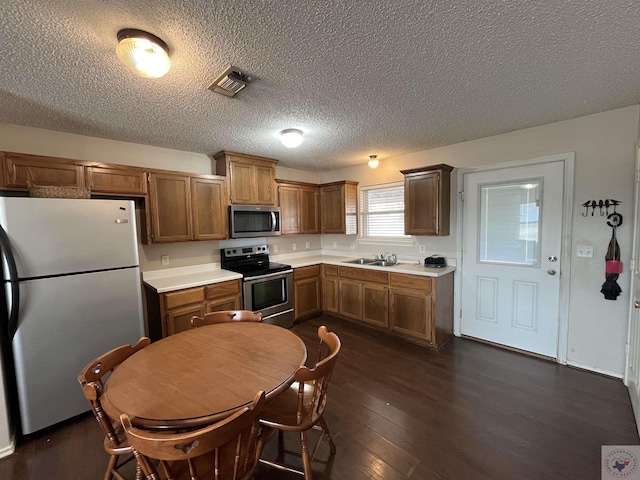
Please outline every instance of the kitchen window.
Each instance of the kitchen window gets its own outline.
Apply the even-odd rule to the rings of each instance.
[[[404,182],[371,186],[360,188],[360,219],[361,229],[358,242],[363,243],[383,244],[388,243],[413,243],[410,236],[404,234]]]

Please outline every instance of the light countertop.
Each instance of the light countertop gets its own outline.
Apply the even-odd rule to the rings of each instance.
[[[172,268],[142,272],[143,282],[155,289],[158,293],[162,293],[242,278],[241,274],[221,269],[219,262],[185,267]],[[386,267],[343,263],[346,261],[361,257],[357,256],[341,256],[322,254],[312,254],[292,257],[286,256],[279,256],[275,261],[286,263],[295,268],[325,263],[332,265],[392,272],[434,277],[440,277],[455,271],[455,266],[450,266],[443,268],[425,268],[422,264],[412,263],[399,263],[393,266]]]

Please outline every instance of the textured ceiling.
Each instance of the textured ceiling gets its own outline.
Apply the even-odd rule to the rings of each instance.
[[[572,0],[441,0],[351,1],[131,0],[3,0],[0,4],[0,122],[30,126],[208,154],[225,149],[279,159],[282,166],[320,171],[366,162],[370,153],[385,158],[640,103],[639,4],[635,1]],[[173,69],[162,79],[143,79],[132,74],[115,56],[116,32],[122,28],[139,28],[157,35],[169,45]],[[234,99],[213,93],[206,88],[230,63],[258,79]],[[278,130],[297,127],[305,131],[305,141],[298,149],[288,150],[277,141]]]

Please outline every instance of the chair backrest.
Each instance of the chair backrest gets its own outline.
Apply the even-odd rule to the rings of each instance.
[[[125,360],[138,351],[150,344],[150,339],[146,337],[141,337],[135,345],[124,345],[116,348],[102,355],[91,362],[82,370],[78,377],[79,382],[85,395],[100,426],[109,440],[115,445],[120,441],[113,426],[112,420],[107,416],[102,407],[100,399],[103,392],[105,377],[121,364]]]
[[[262,322],[262,313],[255,313],[249,310],[227,310],[225,311],[217,311],[205,314],[203,317],[193,316],[191,320],[191,325],[194,327],[223,323],[236,322],[236,321],[243,322]]]
[[[295,381],[299,382],[298,403],[298,417],[300,419],[305,405],[311,402],[313,407],[307,411],[312,415],[321,414],[326,403],[326,394],[336,361],[341,348],[341,343],[339,338],[335,333],[331,332],[324,326],[318,327],[318,335],[320,339],[318,354],[318,360],[315,366],[311,369],[305,366],[299,368],[295,374]],[[324,346],[327,350],[327,354],[323,357]]]
[[[243,408],[229,417],[217,423],[193,431],[173,433],[142,430],[132,426],[130,419],[126,414],[120,416],[129,444],[133,447],[135,456],[142,471],[148,480],[160,478],[155,465],[164,470],[165,477],[177,480],[182,478],[191,479],[212,478],[223,480],[234,480],[250,478],[257,463],[260,452],[256,451],[260,430],[258,417],[264,406],[265,400],[264,392],[260,391],[256,395],[251,405]]]

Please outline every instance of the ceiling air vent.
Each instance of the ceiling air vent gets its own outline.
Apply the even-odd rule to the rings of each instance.
[[[237,68],[232,66],[230,66],[207,88],[215,92],[229,97],[233,97],[250,83],[254,80],[254,78],[242,72]]]

